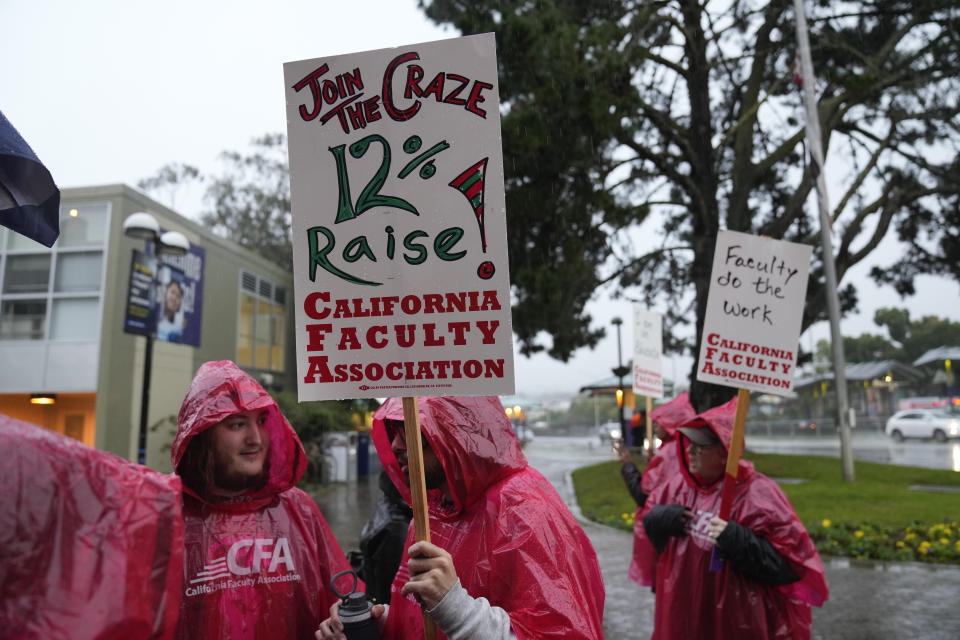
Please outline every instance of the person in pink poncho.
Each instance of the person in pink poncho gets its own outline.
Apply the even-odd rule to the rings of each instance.
[[[680,473],[680,466],[675,452],[676,444],[675,432],[678,427],[695,416],[696,412],[690,403],[688,392],[684,391],[673,399],[654,408],[650,414],[656,436],[662,441],[657,451],[647,464],[645,470],[641,473],[634,463],[625,447],[620,449],[621,473],[629,492],[638,505],[635,516],[633,554],[628,574],[629,578],[640,585],[653,586],[654,566],[648,540],[643,530],[642,521],[642,512],[648,496],[657,486]]]
[[[603,638],[602,617],[605,591],[594,548],[550,483],[527,463],[500,402],[496,397],[426,397],[418,399],[428,500],[431,542],[414,542],[413,525],[409,528],[406,551],[391,588],[390,606],[375,605],[374,616],[386,615],[381,635],[388,640],[423,638],[423,610],[437,623],[441,637],[450,640],[502,640],[515,639],[598,640]],[[374,415],[373,438],[387,473],[406,500],[410,500],[402,402],[397,398],[388,400]],[[316,635],[321,640],[344,638],[336,604]]]
[[[822,562],[810,538],[785,495],[773,481],[755,470],[749,461],[740,460],[730,520],[717,518],[737,399],[700,414],[678,428],[678,443],[675,450],[681,473],[654,489],[646,501],[642,523],[656,563],[655,580],[656,600],[653,638],[809,639],[811,634],[811,605],[820,606],[829,597]],[[713,572],[709,569],[713,549],[718,549],[724,559],[721,571]]]
[[[306,456],[298,437],[272,398],[256,381],[231,361],[207,362],[199,368],[187,392],[178,417],[178,430],[171,453],[174,468],[183,481],[185,558],[183,588],[176,638],[239,640],[305,640],[312,637],[317,625],[336,598],[329,586],[332,575],[351,568],[314,500],[295,486],[306,470]]]

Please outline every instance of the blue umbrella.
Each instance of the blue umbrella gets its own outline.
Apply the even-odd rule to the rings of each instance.
[[[52,246],[59,236],[59,214],[60,192],[46,168],[4,115],[0,111],[0,224],[32,239],[48,247]]]

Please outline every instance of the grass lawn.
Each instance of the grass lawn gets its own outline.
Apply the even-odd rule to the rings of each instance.
[[[956,472],[862,462],[855,462],[856,483],[843,483],[840,458],[746,453],[745,458],[753,462],[757,470],[773,478],[805,478],[807,483],[780,485],[822,552],[874,558],[960,562],[960,494],[913,491],[907,488],[914,484],[960,486],[960,474]],[[578,469],[573,472],[573,480],[580,508],[585,516],[595,521],[631,531],[636,506],[626,489],[619,473],[620,464],[617,460]]]

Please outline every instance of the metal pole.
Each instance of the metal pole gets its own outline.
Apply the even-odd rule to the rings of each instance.
[[[627,372],[622,363],[621,331],[622,319],[616,316],[612,321],[617,330],[618,354],[618,367],[613,370],[614,375],[618,376],[618,386],[619,396],[618,400],[619,420],[621,436],[628,448],[633,446],[632,433],[625,428],[624,414],[625,392],[623,388],[623,377]]]
[[[138,463],[145,464],[148,414],[151,378],[153,345],[154,339],[152,335],[147,334],[145,348],[143,378],[138,447]]]
[[[839,320],[839,304],[837,292],[837,279],[832,246],[830,210],[823,168],[824,160],[818,110],[814,93],[815,81],[803,0],[794,0],[796,16],[796,26],[802,73],[802,84],[806,114],[806,130],[816,177],[826,291],[826,297],[830,322],[834,375],[837,399],[837,423],[841,444],[841,455],[844,481],[851,482],[855,481],[851,436],[848,420],[848,404],[843,341]]]
[[[625,391],[623,388],[623,377],[622,372],[618,380],[618,386],[620,390],[619,415],[619,419],[621,430],[621,436],[623,437],[627,447],[632,447],[632,433],[627,430],[625,426],[624,417]],[[618,357],[618,368],[621,372],[622,370],[621,326],[617,323]]]

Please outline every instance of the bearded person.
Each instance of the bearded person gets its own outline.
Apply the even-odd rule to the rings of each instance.
[[[178,416],[178,432],[171,451],[174,468],[183,480],[185,557],[183,590],[176,638],[247,640],[312,638],[314,630],[336,599],[329,586],[332,575],[351,568],[314,500],[295,486],[305,472],[307,462],[301,442],[271,396],[249,375],[230,360],[202,364],[191,383]]]
[[[552,485],[528,463],[497,397],[422,397],[417,399],[422,436],[422,449],[431,541],[414,542],[414,524],[409,527],[404,557],[393,581],[389,606],[376,605],[371,614],[382,624],[381,637],[387,640],[423,638],[423,611],[432,618],[446,640],[598,640],[603,637],[602,618],[605,592],[595,550]],[[373,418],[373,440],[388,475],[405,500],[410,501],[409,462],[401,398],[390,398],[378,409]],[[318,640],[344,640],[343,626],[335,604],[315,635]]]

